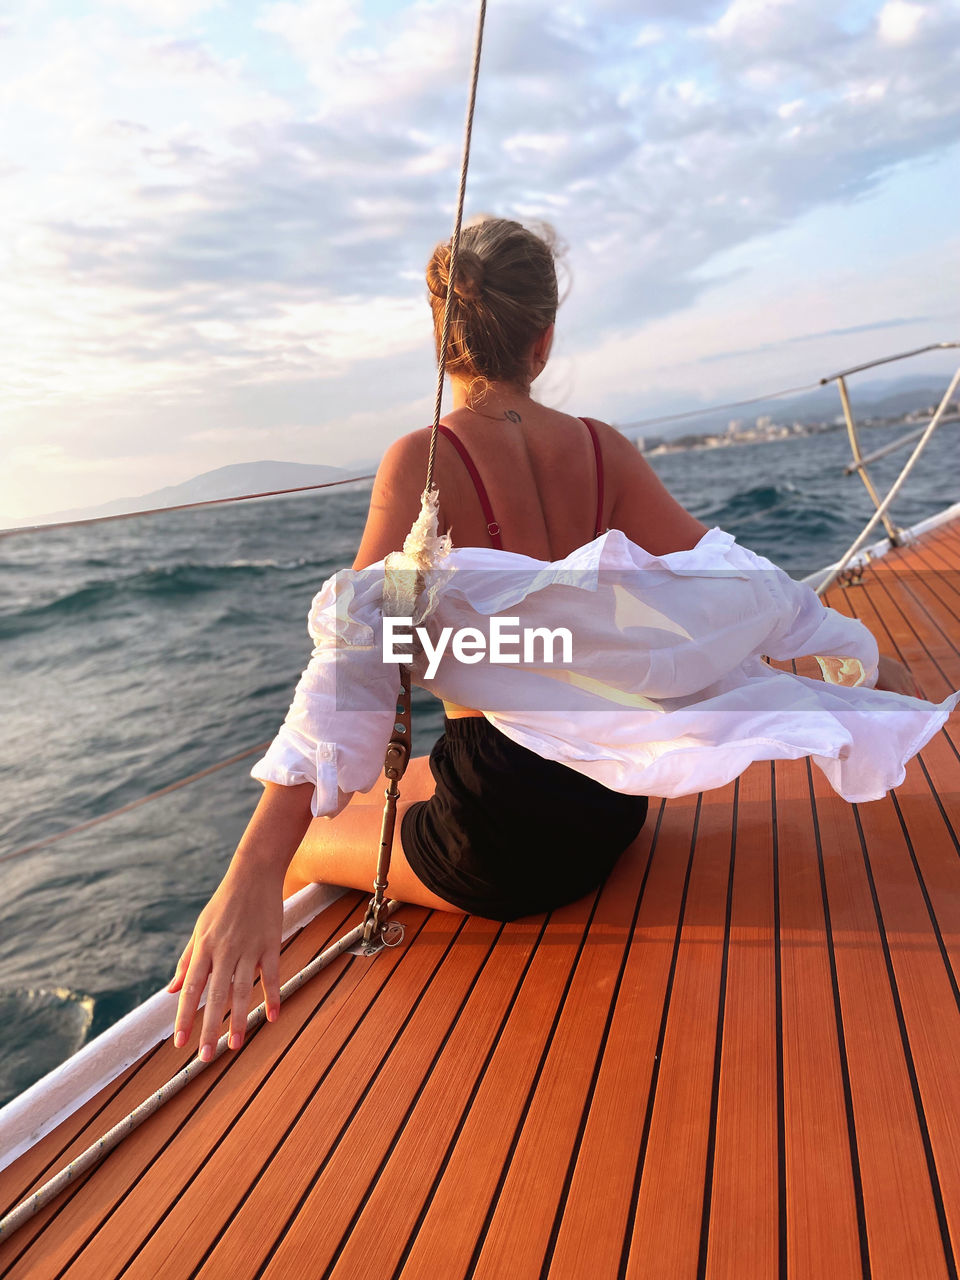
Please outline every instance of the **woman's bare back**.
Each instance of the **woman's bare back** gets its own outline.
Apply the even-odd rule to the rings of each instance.
[[[529,401],[500,421],[466,409],[455,409],[441,420],[464,444],[479,473],[500,528],[503,549],[543,560],[558,560],[595,537],[598,472],[589,428],[578,418]],[[632,443],[609,425],[590,418],[598,433],[602,454],[605,487],[600,529],[617,528],[654,554],[691,548],[706,529],[673,498]],[[354,567],[365,567],[400,546],[419,510],[429,445],[429,427],[403,437],[386,452],[374,484],[369,517]],[[434,477],[440,493],[440,529],[449,531],[455,546],[491,546],[486,521],[475,486],[455,446],[441,435],[438,441]]]
[[[444,425],[463,442],[480,474],[500,529],[503,548],[543,560],[558,560],[596,535],[597,473],[594,449],[589,430],[580,419],[535,405],[514,420],[491,421],[469,411],[455,411],[444,418]],[[440,524],[449,530],[455,545],[491,545],[476,489],[452,442],[442,437],[438,447],[437,471],[440,482]],[[608,528],[609,501],[605,500],[600,529]]]

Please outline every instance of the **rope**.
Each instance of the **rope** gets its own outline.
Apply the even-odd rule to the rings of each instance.
[[[275,496],[344,485],[375,478],[371,473],[341,480],[272,491],[266,491],[148,509],[141,509],[136,511],[81,519],[0,529],[0,536],[45,531],[62,528],[95,524],[143,516]]]
[[[211,1059],[205,1061],[197,1055],[178,1073],[101,1136],[85,1150],[0,1220],[0,1242],[7,1238],[81,1175],[98,1163],[127,1136],[228,1049],[229,1032],[220,1036]],[[317,956],[306,966],[281,986],[280,993],[281,1003],[334,960],[362,940],[364,927],[361,923]],[[261,1002],[247,1017],[244,1041],[266,1021],[266,1002]],[[384,903],[382,915],[387,918],[402,904],[394,899]]]
[[[463,151],[454,228],[451,244],[448,281],[438,365],[438,376],[435,401],[434,418],[431,430],[425,488],[425,493],[429,493],[433,487],[433,477],[444,381],[454,285],[458,256],[475,105],[487,0],[480,0],[480,6],[475,41],[472,75],[466,118]]]
[[[166,795],[199,779],[231,765],[251,755],[265,750],[270,744],[269,740],[234,755],[227,759],[198,771],[180,780],[104,814],[98,816],[67,829],[4,854],[0,855],[0,863],[6,862],[22,855],[47,846],[67,837],[93,827],[114,817],[130,811],[147,802]]]

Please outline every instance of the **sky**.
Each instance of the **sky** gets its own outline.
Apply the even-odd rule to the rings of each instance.
[[[463,0],[10,0],[0,10],[0,522],[145,492],[229,463],[271,459],[349,466],[377,458],[393,439],[431,420],[436,373],[423,271],[434,246],[452,230],[476,7]],[[622,423],[793,386],[867,359],[959,336],[960,0],[719,0],[489,0],[466,211],[552,223],[566,246],[555,352],[534,393],[559,409]],[[893,372],[947,371],[944,355]]]

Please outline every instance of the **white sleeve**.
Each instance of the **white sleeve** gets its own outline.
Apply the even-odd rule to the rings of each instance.
[[[341,810],[354,792],[368,790],[378,779],[395,716],[395,706],[400,687],[399,666],[382,662],[382,570],[358,573],[348,572],[333,575],[313,599],[307,624],[314,646],[310,661],[299,681],[283,724],[267,751],[249,772],[257,779],[288,786],[311,781],[315,788],[311,806],[313,816],[333,816]]]
[[[817,656],[825,682],[851,687],[856,686],[875,687],[878,676],[878,644],[872,632],[860,621],[823,604],[820,598],[808,584],[793,580],[783,570],[777,569],[772,583],[783,600],[783,621],[765,642],[764,651],[770,657],[781,660],[810,655]]]

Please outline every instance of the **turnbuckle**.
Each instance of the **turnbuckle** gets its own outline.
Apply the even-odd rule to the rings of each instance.
[[[383,919],[390,862],[395,829],[397,804],[400,794],[398,783],[403,775],[410,757],[410,695],[409,672],[403,671],[394,727],[385,753],[384,773],[388,781],[382,818],[381,833],[373,895],[368,906],[361,940],[350,953],[368,956],[375,955],[385,947],[397,946],[403,940],[405,929],[400,922]]]
[[[353,947],[349,949],[348,954],[369,957],[376,955],[385,948],[392,948],[401,944],[405,936],[405,925],[400,921],[388,919],[381,925],[375,925],[371,930],[371,936],[368,941],[365,930],[364,938]],[[376,919],[380,919],[378,910]]]

